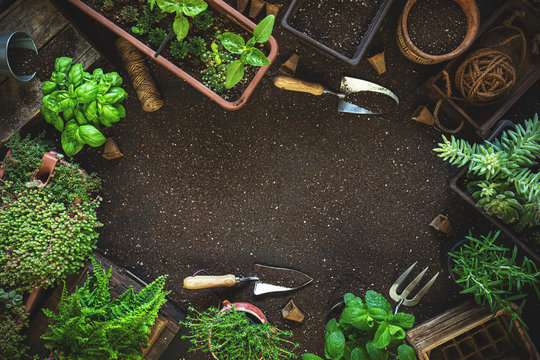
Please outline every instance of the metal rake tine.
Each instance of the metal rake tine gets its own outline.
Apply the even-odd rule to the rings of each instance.
[[[391,298],[395,301],[399,301],[402,297],[398,295],[397,294],[397,290],[398,288],[411,271],[417,263],[418,262],[414,262],[408,269],[404,271],[391,287],[389,293]]]
[[[417,304],[425,294],[426,294],[437,278],[439,274],[439,272],[437,272],[425,286],[413,297],[413,299],[408,300],[404,300],[403,305],[408,306],[413,306]]]
[[[406,300],[407,295],[412,291],[421,280],[427,271],[429,267],[426,267],[423,271],[416,276],[413,281],[410,282],[400,295],[400,296]]]

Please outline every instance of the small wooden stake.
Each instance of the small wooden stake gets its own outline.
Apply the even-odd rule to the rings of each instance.
[[[284,318],[290,320],[295,321],[300,323],[304,320],[304,316],[301,311],[297,308],[292,299],[291,299],[284,309],[282,309],[282,314]]]
[[[105,159],[110,160],[118,158],[123,156],[124,155],[120,152],[118,147],[115,141],[111,138],[107,138],[104,147],[104,151],[102,155]]]
[[[279,69],[282,73],[288,76],[293,77],[294,77],[297,67],[299,59],[299,58],[298,54],[294,53],[285,63],[283,63]]]
[[[428,110],[426,106],[422,105],[417,108],[411,117],[412,120],[423,123],[429,125],[433,125],[435,121],[433,114]]]
[[[441,214],[440,214],[430,223],[430,227],[431,226],[437,230],[442,232],[450,236],[453,232],[452,226],[451,226],[450,222],[447,217]]]
[[[386,72],[386,65],[385,60],[384,51],[382,52],[377,54],[367,59],[377,72],[379,76],[380,75]]]
[[[236,7],[239,12],[243,12],[246,8],[249,2],[249,0],[237,0],[237,4]]]
[[[282,4],[271,4],[267,2],[266,3],[266,11],[267,15],[274,15],[276,18],[279,11],[282,6]]]
[[[252,18],[256,18],[260,13],[265,4],[266,3],[262,0],[252,0],[251,3],[249,14],[250,17]]]

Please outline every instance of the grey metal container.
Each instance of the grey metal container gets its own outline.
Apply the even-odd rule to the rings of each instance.
[[[5,76],[14,78],[21,81],[29,81],[33,79],[36,73],[29,75],[22,75],[14,74],[10,65],[8,56],[10,49],[17,48],[22,48],[32,50],[38,53],[37,47],[31,37],[23,31],[16,31],[10,34],[0,34],[0,76]]]

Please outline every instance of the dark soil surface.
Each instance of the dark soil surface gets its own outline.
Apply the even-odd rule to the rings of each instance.
[[[100,229],[99,250],[116,263],[148,282],[161,274],[168,274],[169,299],[184,310],[190,305],[200,310],[219,305],[223,300],[251,302],[260,307],[274,326],[294,332],[293,340],[300,343],[299,354],[308,351],[323,354],[325,317],[329,308],[348,291],[363,297],[369,288],[387,296],[391,285],[406,268],[418,260],[414,274],[429,265],[425,281],[441,271],[439,278],[417,306],[401,310],[415,315],[418,324],[468,299],[451,280],[443,260],[448,248],[471,231],[477,236],[495,230],[483,217],[451,191],[447,181],[456,170],[447,166],[432,150],[441,139],[441,133],[432,128],[408,119],[417,106],[427,102],[413,90],[441,67],[415,65],[403,57],[395,42],[396,23],[404,3],[396,0],[368,51],[385,49],[388,72],[379,77],[366,60],[354,68],[314,51],[278,27],[275,32],[281,51],[273,71],[295,51],[300,55],[297,77],[311,81],[317,81],[337,91],[342,75],[348,75],[376,82],[394,91],[400,99],[400,105],[390,114],[382,116],[362,116],[337,112],[337,99],[333,96],[316,96],[277,90],[269,77],[261,83],[245,107],[235,112],[225,111],[165,69],[149,61],[152,73],[165,102],[164,107],[153,113],[144,113],[114,48],[113,35],[64,2],[56,3],[71,16],[125,78],[125,85],[130,97],[125,101],[128,117],[105,131],[115,139],[124,157],[109,162],[101,157],[102,149],[86,147],[74,158],[85,170],[97,172],[103,180],[103,202],[98,213],[105,226]],[[217,275],[251,276],[257,263],[297,269],[314,278],[314,282],[297,291],[254,297],[252,282],[235,287],[188,291],[182,287],[183,279],[201,269]],[[538,88],[536,84],[506,117],[521,121],[538,110]],[[540,304],[530,296],[523,314],[536,341],[540,332]],[[282,319],[281,310],[292,299],[306,317],[302,325]],[[439,214],[448,215],[456,232],[450,237],[436,231],[428,225]],[[201,353],[182,352],[166,359],[210,359]],[[481,10],[488,13],[503,1],[478,0]],[[36,130],[47,128],[52,138],[59,139],[58,133],[41,122],[36,124]],[[470,139],[477,139],[467,125],[461,135]]]
[[[461,44],[465,37],[467,30],[467,24],[465,15],[459,5],[452,0],[418,0],[413,6],[409,12],[407,25],[409,35],[411,40],[418,48],[426,53],[434,55],[441,55],[446,54],[454,50]]]
[[[332,1],[322,0],[314,0],[305,2],[290,20],[291,26],[317,41],[348,57],[353,57],[363,37],[371,23],[383,0],[372,0],[368,1],[362,0]]]
[[[398,105],[396,104],[395,100],[388,96],[384,94],[373,92],[360,92],[347,95],[345,101],[352,103],[361,107],[367,109],[376,114],[380,113],[385,114],[391,113],[398,109]]]
[[[8,51],[8,61],[10,65],[12,72],[16,75],[30,75],[34,73],[39,65],[37,60],[38,58],[37,54],[33,51],[28,49],[18,48],[10,48]]]
[[[122,10],[127,6],[138,8],[138,13],[142,15],[144,6],[147,3],[136,0],[126,0],[122,2],[114,2],[114,7],[108,7],[93,0],[83,0],[86,4],[95,9],[124,30],[151,48],[157,50],[159,45],[150,43],[148,34],[139,35],[132,32],[132,27],[136,25],[136,22],[128,21],[120,16]],[[218,29],[224,32],[231,32],[242,36],[246,41],[250,39],[252,34],[240,26],[226,18],[216,11],[213,11],[214,15],[214,25],[208,29],[203,31],[192,26],[184,42],[194,37],[202,37],[206,42],[207,49],[210,50],[210,45],[212,42],[221,43],[215,36]],[[165,46],[160,54],[162,56],[196,79],[202,82],[202,76],[201,71],[207,68],[206,64],[190,54],[184,59],[177,59],[171,55],[171,42],[177,38],[174,34]],[[232,102],[239,99],[243,92],[257,72],[259,68],[250,66],[246,66],[244,79],[231,89],[224,92],[221,96],[225,99]],[[161,28],[168,34],[174,18],[172,14],[166,14],[164,18],[160,22],[155,24],[152,28]],[[256,44],[267,56],[268,52],[262,44]]]

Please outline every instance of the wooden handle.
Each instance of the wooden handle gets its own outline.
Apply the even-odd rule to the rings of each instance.
[[[184,279],[184,288],[191,289],[200,289],[216,287],[231,287],[236,285],[236,279],[235,275],[229,274],[230,275],[216,276],[196,276],[188,277]]]
[[[308,93],[315,95],[322,95],[324,89],[323,85],[315,83],[311,83],[290,77],[284,76],[279,76],[274,79],[274,83],[276,87],[286,90]]]

